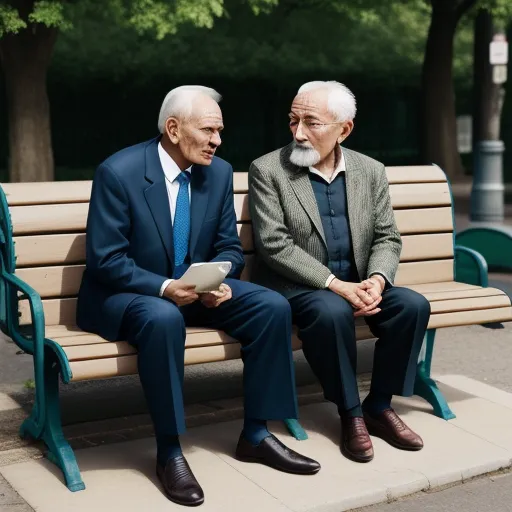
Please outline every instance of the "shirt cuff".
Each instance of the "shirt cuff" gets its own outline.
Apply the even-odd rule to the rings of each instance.
[[[169,279],[165,280],[160,289],[159,296],[161,297],[163,296],[164,292],[167,287],[173,280],[174,279]]]
[[[335,275],[331,274],[327,279],[325,284],[325,288],[329,288],[329,287],[332,282],[336,277]]]

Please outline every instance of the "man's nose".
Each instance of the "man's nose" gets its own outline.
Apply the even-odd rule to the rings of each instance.
[[[222,142],[220,134],[221,133],[215,132],[210,141],[210,144],[216,147],[220,146]]]
[[[302,122],[299,122],[295,131],[295,139],[299,142],[304,142],[308,140],[308,139],[302,126]]]

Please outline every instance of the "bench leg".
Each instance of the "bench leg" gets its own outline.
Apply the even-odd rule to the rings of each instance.
[[[421,355],[417,367],[417,371],[414,389],[414,393],[429,402],[433,407],[435,415],[446,420],[455,419],[455,415],[451,410],[445,398],[435,382],[430,376],[431,370],[431,364],[436,331],[435,329],[429,329],[426,333]]]
[[[285,419],[284,422],[290,434],[297,440],[308,440],[308,435],[302,427],[297,419]]]
[[[52,354],[46,353],[44,371],[45,394],[46,404],[35,404],[31,416],[23,423],[20,429],[20,435],[24,438],[41,439],[46,445],[48,449],[47,458],[62,470],[68,489],[73,492],[85,489],[73,450],[65,438],[62,430],[59,397],[59,376],[58,365]],[[46,407],[46,422],[40,429],[37,420],[38,416],[37,412],[40,407]]]

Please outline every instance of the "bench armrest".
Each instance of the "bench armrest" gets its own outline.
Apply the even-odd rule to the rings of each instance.
[[[24,351],[35,354],[38,351],[43,349],[45,333],[44,312],[41,299],[38,293],[30,286],[15,275],[3,271],[2,277],[5,281],[8,288],[14,289],[16,293],[21,292],[22,295],[16,298],[19,300],[27,299],[29,303],[31,314],[31,319],[33,334],[32,338],[28,338],[20,332],[18,321],[14,321],[13,315],[17,314],[17,308],[12,308],[10,313],[11,317],[9,320],[11,323],[13,339]],[[11,299],[10,293],[7,293],[6,301]]]
[[[478,252],[472,249],[459,245],[455,245],[455,280],[462,283],[471,284],[484,287],[488,287],[488,268],[487,263],[483,256]]]
[[[20,332],[18,319],[14,315],[18,315],[17,301],[8,308],[8,316],[7,320],[10,325],[9,334],[15,343],[26,352],[33,354],[36,398],[36,403],[45,404],[44,381],[44,350],[45,328],[44,312],[41,298],[37,292],[26,283],[13,274],[2,271],[2,276],[8,289],[4,299],[11,302],[13,298],[12,290],[16,293],[21,292],[21,296],[16,299],[28,299],[30,307],[32,324],[32,338],[28,338]],[[38,412],[38,423],[44,426],[45,418],[45,409],[41,408]]]

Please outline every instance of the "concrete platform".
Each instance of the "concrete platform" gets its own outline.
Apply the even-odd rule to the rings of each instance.
[[[462,376],[444,376],[439,379],[457,418],[448,423],[433,416],[428,405],[418,398],[396,400],[394,406],[412,428],[423,436],[426,446],[421,452],[413,453],[396,450],[379,439],[374,439],[375,460],[368,464],[356,464],[345,459],[338,450],[339,422],[334,406],[325,402],[301,407],[302,422],[311,437],[308,441],[298,442],[289,437],[280,424],[272,424],[271,429],[289,446],[320,461],[323,471],[312,477],[287,475],[259,465],[239,463],[232,456],[241,426],[240,420],[192,428],[183,439],[185,453],[206,494],[205,504],[199,509],[206,512],[215,511],[292,511],[339,512],[391,500],[423,490],[465,481],[475,476],[511,467],[512,454],[512,394]],[[153,437],[139,440],[78,450],[77,456],[87,490],[76,493],[69,492],[62,482],[60,471],[44,458],[0,467],[0,473],[32,508],[40,512],[121,511],[126,512],[184,510],[168,501],[161,492],[154,473],[155,448]]]

